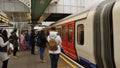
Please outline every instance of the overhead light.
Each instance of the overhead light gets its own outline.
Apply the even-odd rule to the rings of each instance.
[[[3,23],[8,23],[9,21],[9,20],[7,16],[4,12],[0,11],[0,19],[2,22]]]

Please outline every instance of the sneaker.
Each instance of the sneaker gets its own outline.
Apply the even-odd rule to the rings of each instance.
[[[41,63],[45,63],[47,61],[45,60],[40,60]]]
[[[47,62],[45,61],[47,60],[43,60],[43,63]]]
[[[13,56],[13,59],[17,59],[18,57],[17,56]]]

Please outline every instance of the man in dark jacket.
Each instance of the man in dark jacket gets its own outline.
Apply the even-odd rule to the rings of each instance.
[[[35,34],[34,30],[32,30],[30,38],[31,50],[31,54],[35,55]]]
[[[17,29],[14,29],[11,33],[11,34],[10,38],[13,39],[11,43],[12,43],[14,48],[13,53],[13,58],[16,59],[17,59],[17,55],[16,55],[18,51],[18,45],[19,47],[18,40],[18,36],[16,35]]]
[[[44,54],[46,46],[47,40],[46,36],[43,30],[41,30],[41,31],[38,35],[38,39],[40,39],[36,41],[40,42],[38,45],[40,49],[40,57],[41,61],[39,61],[43,63],[47,61],[44,59]]]
[[[30,49],[30,36],[27,30],[25,33],[25,40],[28,48]]]

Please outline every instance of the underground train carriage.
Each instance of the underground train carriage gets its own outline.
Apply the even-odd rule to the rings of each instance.
[[[99,5],[95,7],[82,12],[71,16],[61,20],[57,22],[58,23],[53,25],[53,26],[57,26],[58,30],[58,33],[59,31],[62,38],[62,48],[64,53],[71,58],[81,64],[87,68],[119,68],[120,66],[120,60],[118,57],[120,56],[118,52],[120,47],[118,46],[120,43],[119,44],[120,36],[119,38],[120,33],[120,29],[119,24],[120,20],[119,17],[120,19],[119,13],[120,15],[120,1],[104,1],[99,4]]]

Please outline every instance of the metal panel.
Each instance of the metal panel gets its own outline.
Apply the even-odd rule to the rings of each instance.
[[[31,0],[31,11],[32,21],[34,22],[38,21],[40,17],[43,13],[50,2],[52,0]]]

